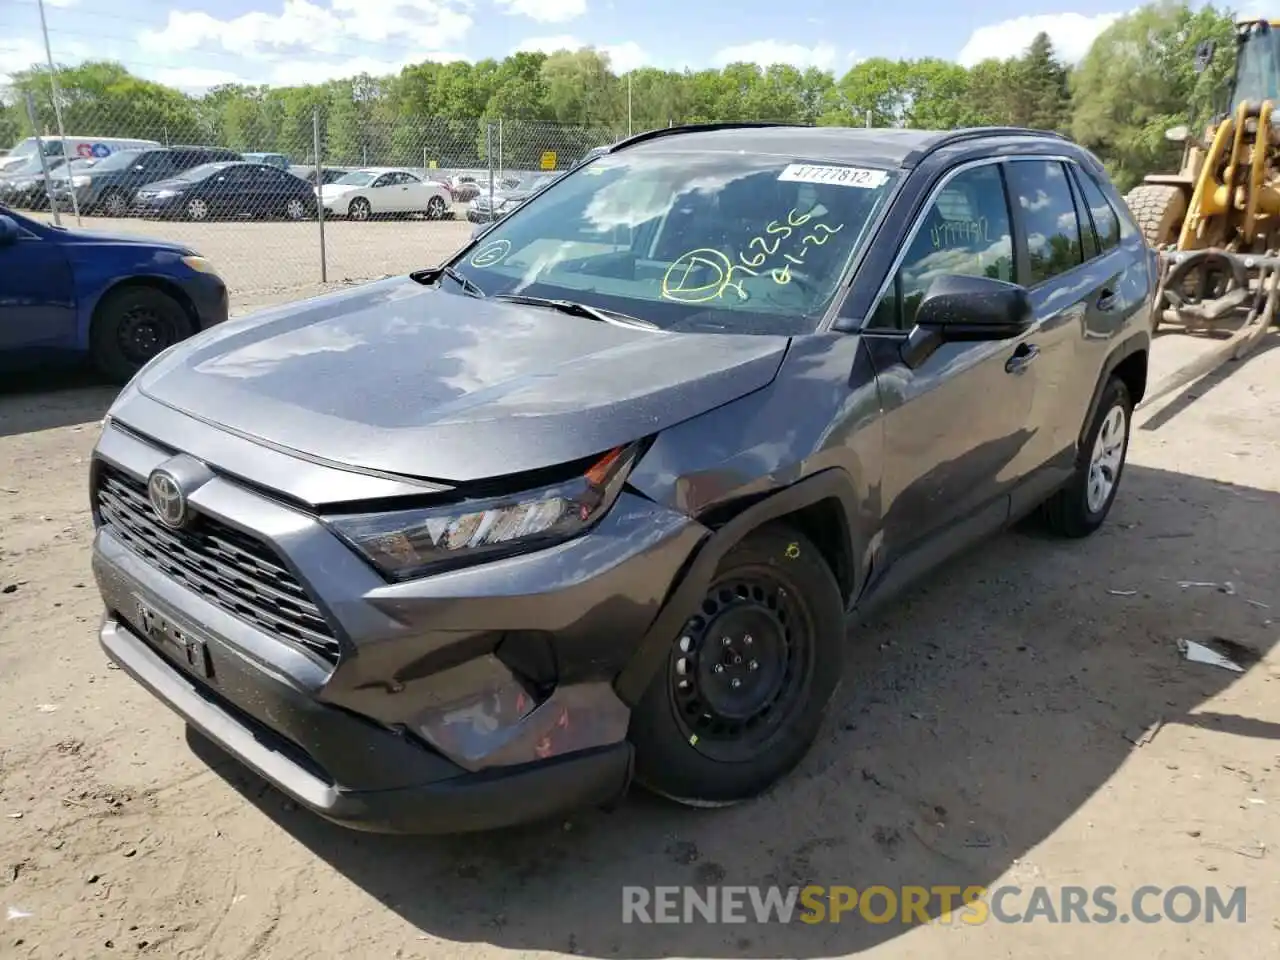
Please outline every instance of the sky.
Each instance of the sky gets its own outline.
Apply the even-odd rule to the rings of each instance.
[[[981,5],[944,0],[918,0],[907,17],[893,4],[877,12],[844,0],[552,0],[43,0],[55,62],[70,65],[86,59],[117,59],[137,74],[195,93],[224,82],[302,84],[367,72],[375,75],[396,72],[405,64],[431,60],[501,58],[517,50],[545,50],[591,46],[609,52],[616,73],[644,66],[699,69],[739,61],[816,66],[842,74],[860,59],[877,56],[896,58],[934,56],[969,65],[984,58],[1017,56],[1041,29],[1049,34],[1063,59],[1078,61],[1098,33],[1135,3],[1111,0],[986,0]],[[0,0],[0,84],[8,73],[45,60],[37,0]]]

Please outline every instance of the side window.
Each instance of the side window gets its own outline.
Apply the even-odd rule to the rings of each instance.
[[[1101,251],[1105,252],[1119,245],[1120,241],[1120,222],[1116,212],[1091,174],[1081,169],[1076,170],[1076,179],[1080,186],[1086,205],[1091,213]]]
[[[399,182],[402,184],[414,184],[422,182],[419,178],[412,174],[407,172],[403,172],[399,174]]]
[[[1026,234],[1030,267],[1027,285],[1033,286],[1070,270],[1083,262],[1080,228],[1065,169],[1059,161],[1031,160],[1016,160],[1007,165],[1010,194],[1020,207]]]
[[[1098,242],[1087,207],[1082,197],[1078,177],[1072,174],[1068,179],[1078,220],[1082,247],[1083,260],[1087,262],[1099,255]]]
[[[383,174],[374,181],[371,186],[373,188],[378,188],[390,186],[394,181],[394,174]]]
[[[911,330],[921,300],[934,280],[943,275],[983,276],[1013,282],[1014,272],[1009,209],[999,165],[989,164],[961,172],[948,182],[921,220],[895,277],[867,324],[870,329]]]

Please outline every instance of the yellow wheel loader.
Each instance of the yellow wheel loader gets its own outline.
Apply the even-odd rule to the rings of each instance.
[[[1277,323],[1277,308],[1280,297],[1280,111],[1272,112],[1280,103],[1280,21],[1253,20],[1237,23],[1237,65],[1229,89],[1228,112],[1201,138],[1184,126],[1168,130],[1168,139],[1183,143],[1183,160],[1178,173],[1148,175],[1125,199],[1150,244],[1161,253],[1162,271],[1152,317],[1153,332],[1164,324],[1176,325],[1188,332],[1231,332],[1221,350],[1172,375],[1147,394],[1144,405],[1209,371],[1226,359],[1242,359]],[[1197,50],[1197,71],[1206,70],[1215,52],[1211,41]]]

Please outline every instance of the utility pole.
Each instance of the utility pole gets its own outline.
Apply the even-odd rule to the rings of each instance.
[[[60,105],[60,95],[57,82],[55,65],[52,56],[43,0],[37,0],[39,14],[50,77],[52,97],[64,162],[64,167],[77,225],[82,225],[75,189],[71,182],[69,166],[72,158],[67,155],[67,145]],[[43,141],[38,141],[41,150],[43,150]]]

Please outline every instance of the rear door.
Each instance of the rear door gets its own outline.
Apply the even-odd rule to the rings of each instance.
[[[22,228],[20,223],[20,235],[15,242],[0,246],[0,352],[43,346],[68,348],[73,346],[76,329],[76,303],[72,271],[63,248],[52,234],[42,236]]]
[[[1114,261],[1096,256],[1097,240],[1089,216],[1080,206],[1068,163],[1054,158],[1010,160],[1005,170],[1022,237],[1018,256],[1024,263],[1035,316],[1035,327],[1029,341],[1024,376],[1034,385],[1034,399],[1028,422],[1032,434],[1028,453],[1037,469],[1018,494],[1013,507],[1017,511],[1032,506],[1073,471],[1075,459],[1075,446],[1096,380],[1097,364],[1090,374],[1083,357],[1091,313],[1114,310]]]

